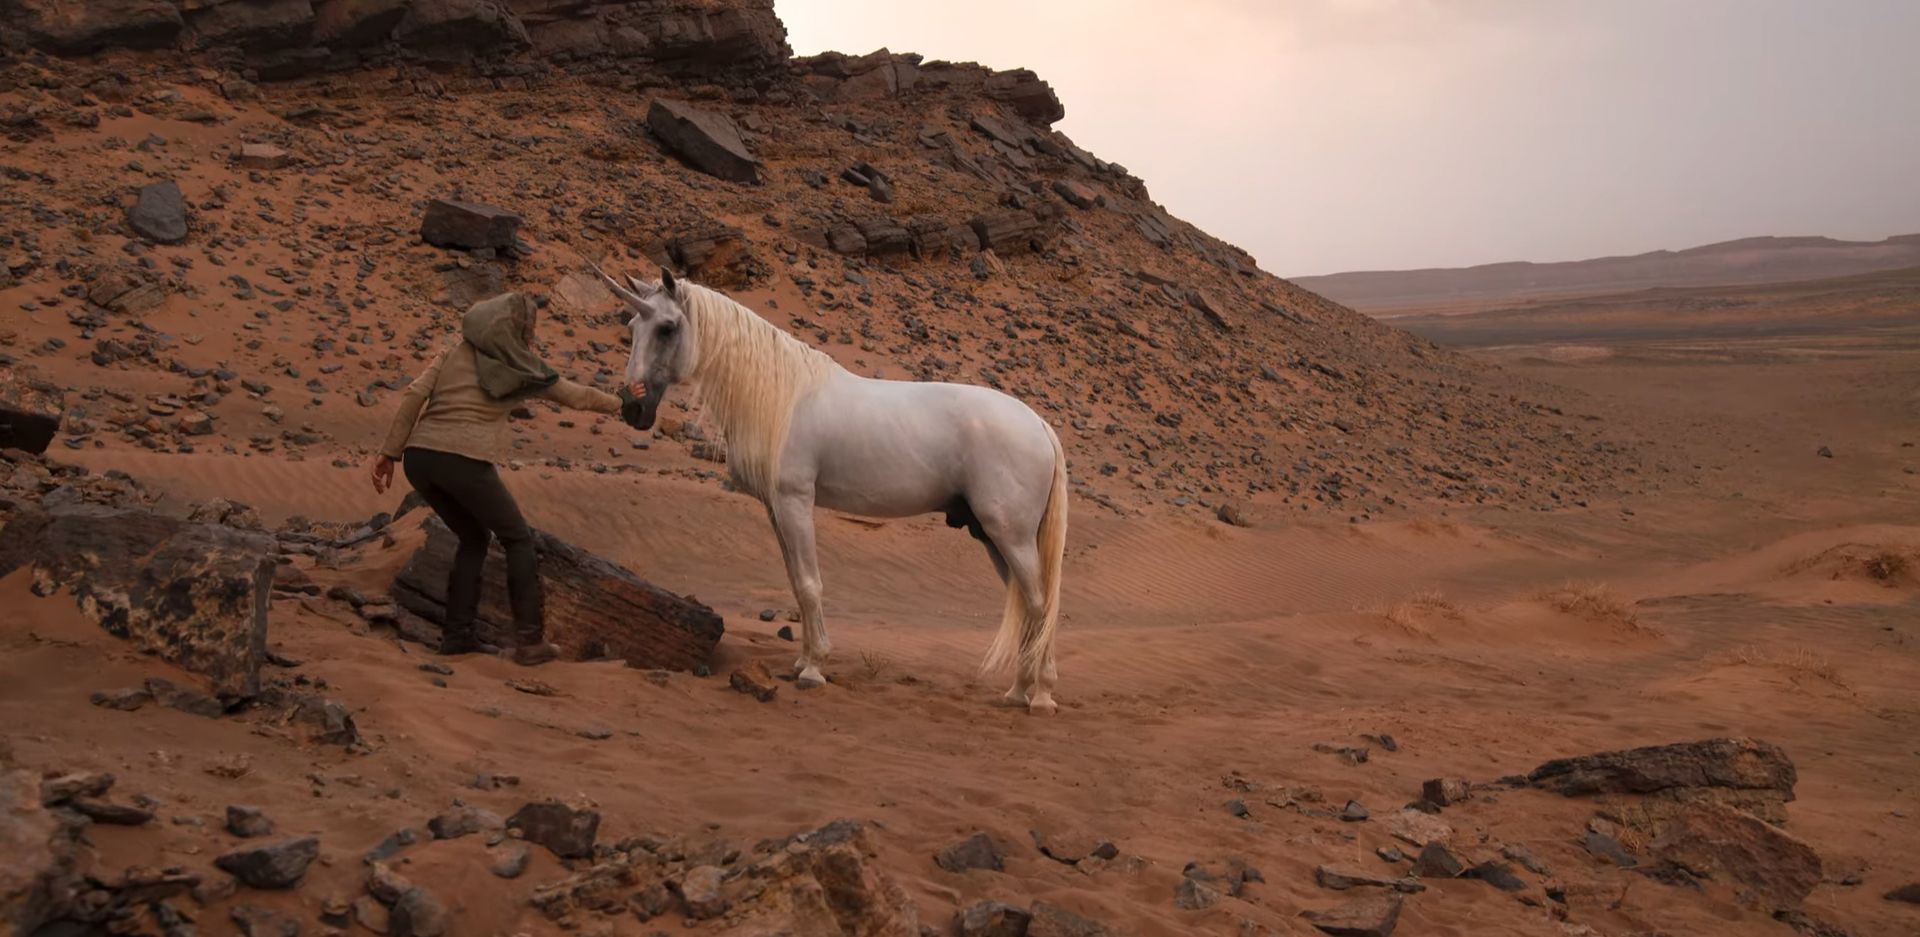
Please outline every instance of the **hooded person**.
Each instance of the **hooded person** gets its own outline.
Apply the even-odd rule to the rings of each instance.
[[[484,561],[492,538],[498,538],[506,554],[508,593],[514,622],[512,659],[528,666],[554,659],[559,649],[545,641],[542,594],[530,530],[495,467],[509,449],[508,415],[530,398],[541,397],[576,410],[620,414],[630,425],[638,422],[642,404],[625,388],[613,395],[562,378],[533,350],[536,302],[524,293],[510,292],[474,304],[464,315],[460,339],[450,343],[404,391],[386,439],[371,469],[375,491],[386,492],[398,460],[409,482],[459,540],[449,579],[439,653],[450,655],[484,650],[475,633]]]

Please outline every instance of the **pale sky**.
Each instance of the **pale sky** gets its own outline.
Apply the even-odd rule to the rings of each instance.
[[[992,0],[776,0],[795,53],[893,51],[1035,71],[1057,90],[1068,116],[1056,127],[1099,156],[1126,165],[1170,211],[1253,253],[1265,269],[1285,275],[1626,254],[1764,234],[1872,239],[1920,231],[1920,0]]]

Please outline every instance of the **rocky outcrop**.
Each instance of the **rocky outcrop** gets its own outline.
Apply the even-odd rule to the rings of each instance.
[[[915,53],[898,54],[882,49],[858,56],[829,52],[793,60],[792,69],[816,95],[832,102],[909,95],[917,90],[971,92],[1008,106],[1024,120],[1046,127],[1064,118],[1064,108],[1051,86],[1029,69],[997,71],[972,63],[928,62]]]
[[[1568,796],[1604,794],[1640,794],[1681,802],[1709,802],[1726,804],[1777,824],[1786,823],[1785,804],[1793,800],[1797,773],[1786,753],[1771,743],[1749,738],[1721,738],[1591,754],[1545,762],[1527,776],[1531,784]]]
[[[721,618],[708,607],[654,586],[620,566],[538,530],[534,536],[546,598],[547,637],[578,658],[620,658],[637,667],[691,671],[707,662],[725,629]],[[393,583],[393,596],[401,606],[437,624],[444,619],[445,588],[458,539],[439,521],[426,521],[427,539]],[[478,631],[483,639],[510,645],[511,616],[505,582],[504,555],[496,546],[486,564]]]
[[[0,577],[26,566],[34,571],[34,591],[43,597],[65,589],[89,618],[144,651],[208,678],[214,692],[229,702],[258,694],[259,670],[265,656],[268,604],[275,562],[275,546],[270,537],[217,525],[194,523],[150,512],[83,505],[25,508],[8,520],[0,544]]]
[[[551,0],[91,0],[83,4],[57,0],[8,0],[0,5],[0,35],[16,43],[58,54],[85,54],[107,49],[183,49],[238,56],[268,77],[282,78],[400,60],[437,65],[494,63],[522,59],[562,62],[629,61],[668,71],[700,74],[757,73],[778,67],[789,55],[784,29],[769,0],[632,0],[598,3]]]
[[[72,900],[80,882],[81,858],[71,833],[42,803],[42,784],[33,772],[14,770],[0,762],[0,858],[0,921],[6,933],[33,934],[40,925],[55,918]]]

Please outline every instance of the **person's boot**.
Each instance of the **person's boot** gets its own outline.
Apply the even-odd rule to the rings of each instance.
[[[537,666],[558,659],[560,652],[559,646],[545,641],[543,626],[537,624],[530,626],[516,626],[514,636],[517,646],[503,653],[507,659],[522,666]]]
[[[435,649],[436,654],[442,656],[453,656],[487,651],[487,646],[478,641],[471,626],[463,628],[455,627],[443,628],[440,639]]]

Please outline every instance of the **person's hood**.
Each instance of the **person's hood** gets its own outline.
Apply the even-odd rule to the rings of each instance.
[[[528,340],[532,333],[537,310],[531,298],[516,290],[474,304],[464,315],[462,326],[464,340],[475,349],[478,379],[483,390],[494,399],[509,399],[543,391],[555,383],[559,376],[529,347]]]

